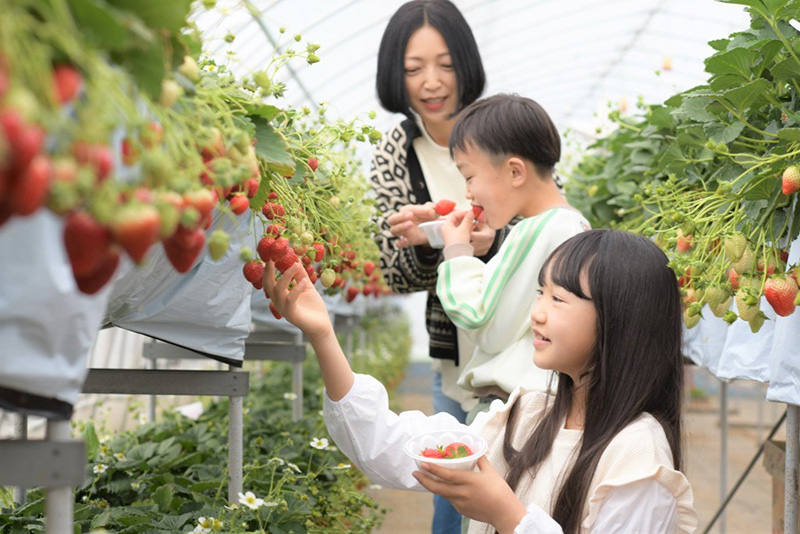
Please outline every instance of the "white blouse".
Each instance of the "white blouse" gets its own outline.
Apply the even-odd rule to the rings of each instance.
[[[337,402],[324,397],[324,416],[327,427],[337,446],[372,482],[390,488],[426,491],[411,474],[417,469],[413,460],[405,455],[402,449],[407,440],[421,433],[451,430],[467,430],[482,435],[489,443],[489,457],[494,467],[504,476],[507,465],[499,459],[502,434],[498,436],[498,422],[506,418],[509,407],[523,394],[519,390],[514,392],[507,403],[495,401],[488,412],[480,413],[471,426],[461,424],[451,415],[442,412],[429,417],[419,411],[392,412],[388,406],[388,396],[384,387],[371,376],[357,374],[352,389]],[[625,455],[639,447],[638,443],[619,446],[616,436],[602,457],[590,490],[581,531],[597,533],[651,533],[694,532],[698,526],[691,488],[682,473],[662,464],[629,468],[612,460],[631,457]],[[516,491],[528,511],[515,530],[515,534],[542,534],[563,533],[560,525],[553,520],[546,509],[550,505],[537,496],[536,487]],[[568,450],[580,443],[581,431],[563,429],[556,438],[553,450]],[[542,473],[553,471],[558,479],[566,464],[558,459],[551,463],[549,457],[540,469],[534,486],[541,486]],[[525,411],[519,415],[528,418],[531,405],[547,395],[533,392],[522,396]],[[469,533],[495,532],[489,525],[471,520]],[[540,495],[553,495],[556,479],[544,483],[548,488],[538,487]],[[648,451],[634,457],[650,458]],[[638,423],[633,422],[620,435]],[[608,455],[611,463],[602,461]],[[641,461],[626,462],[641,465]],[[632,469],[642,473],[631,473]]]

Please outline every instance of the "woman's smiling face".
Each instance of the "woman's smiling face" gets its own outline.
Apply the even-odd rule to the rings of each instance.
[[[406,89],[411,108],[420,115],[426,126],[449,121],[457,108],[458,95],[456,74],[453,68],[450,52],[441,33],[429,25],[421,27],[410,36],[406,48],[404,62]]]

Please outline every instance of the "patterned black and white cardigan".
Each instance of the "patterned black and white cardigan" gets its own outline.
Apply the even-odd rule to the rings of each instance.
[[[430,340],[429,353],[431,357],[458,361],[456,328],[446,315],[436,294],[437,268],[442,259],[442,251],[420,246],[397,248],[395,243],[398,238],[390,234],[387,218],[398,211],[402,206],[410,204],[423,204],[431,199],[412,141],[421,134],[414,120],[406,119],[386,134],[373,153],[370,178],[379,214],[376,220],[379,231],[375,238],[381,252],[381,267],[387,283],[395,293],[428,292],[426,311],[426,322]],[[480,258],[486,262],[497,252],[509,230],[507,226],[498,231],[494,242],[488,254]]]

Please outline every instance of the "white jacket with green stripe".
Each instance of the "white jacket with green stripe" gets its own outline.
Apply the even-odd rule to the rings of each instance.
[[[537,295],[539,270],[552,251],[569,238],[589,228],[589,222],[577,211],[567,207],[550,209],[534,217],[524,219],[512,229],[497,254],[487,264],[472,256],[457,256],[441,263],[438,270],[437,294],[447,314],[456,326],[463,331],[475,345],[474,355],[459,377],[459,386],[469,390],[496,386],[509,393],[520,386],[530,391],[546,391],[549,373],[536,367],[533,362],[534,345],[530,322],[530,314]]]

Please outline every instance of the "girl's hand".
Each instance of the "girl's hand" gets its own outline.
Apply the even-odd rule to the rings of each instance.
[[[526,508],[519,500],[503,478],[493,467],[486,457],[482,455],[477,464],[479,471],[462,471],[431,464],[422,464],[426,471],[415,471],[413,475],[421,485],[430,491],[447,499],[462,514],[472,519],[493,525],[501,534],[512,533],[527,512]],[[429,476],[428,473],[435,475],[443,480],[437,480]]]
[[[446,216],[445,222],[442,227],[442,234],[444,241],[446,247],[453,244],[471,244],[474,216],[471,210],[466,211],[455,211]]]
[[[473,225],[471,236],[471,243],[474,249],[474,256],[478,257],[486,255],[489,251],[494,241],[497,232],[486,224],[481,222],[478,222]]]
[[[387,218],[387,222],[390,226],[389,230],[391,234],[400,237],[396,245],[400,248],[417,245],[430,245],[427,237],[423,230],[418,227],[419,223],[435,220],[437,217],[432,201],[422,205],[408,205],[401,207],[399,211],[391,215]]]
[[[263,289],[279,313],[291,323],[301,329],[312,342],[316,339],[322,339],[332,331],[332,326],[328,312],[320,294],[314,287],[309,278],[307,273],[300,263],[293,264],[276,283],[274,263],[270,260],[265,267],[263,278]],[[295,280],[296,284],[290,291],[289,286],[291,281]]]

